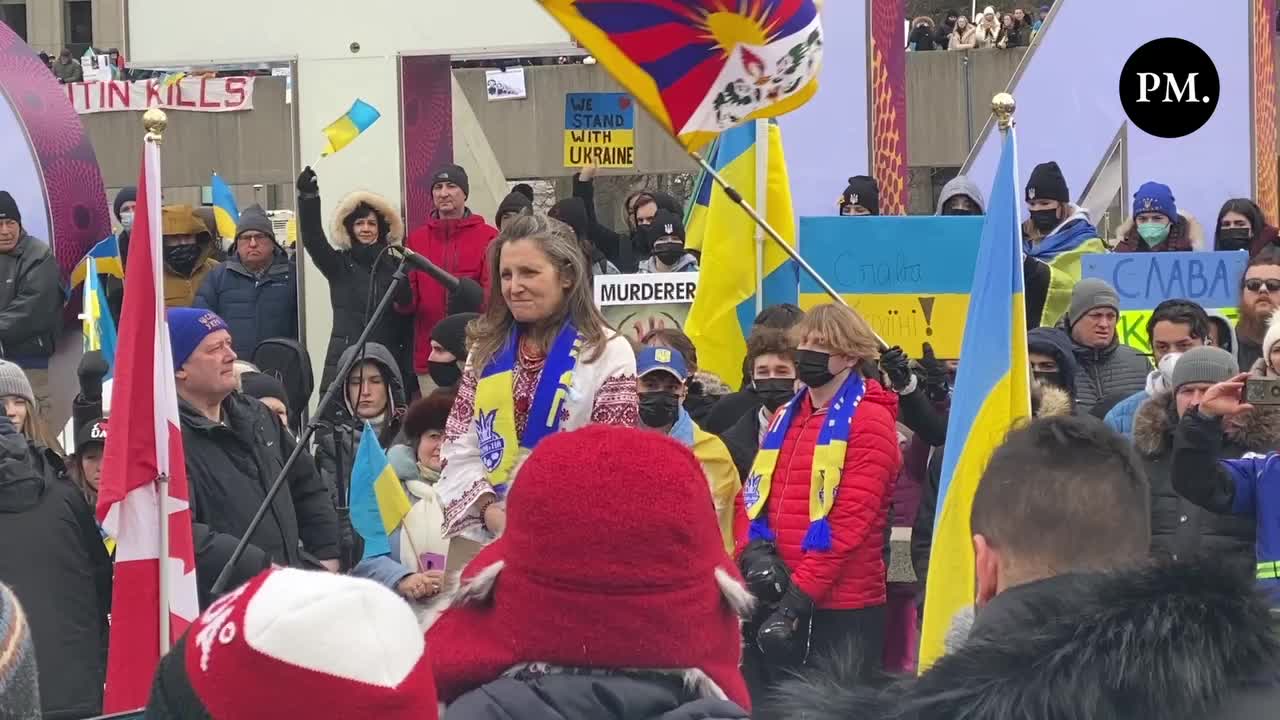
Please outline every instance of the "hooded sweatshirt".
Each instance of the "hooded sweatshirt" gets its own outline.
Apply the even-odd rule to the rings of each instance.
[[[935,215],[942,215],[946,203],[954,197],[963,195],[968,197],[979,207],[979,214],[986,214],[986,204],[985,199],[979,187],[965,175],[958,175],[943,186],[937,205]]]
[[[1028,331],[1028,347],[1031,352],[1052,356],[1056,361],[1059,368],[1059,373],[1063,381],[1062,389],[1068,393],[1074,401],[1076,391],[1075,378],[1078,370],[1070,337],[1064,332],[1058,328],[1038,327]]]

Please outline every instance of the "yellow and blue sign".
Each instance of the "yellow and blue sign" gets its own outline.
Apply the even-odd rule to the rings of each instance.
[[[800,219],[800,253],[847,302],[864,317],[888,344],[901,346],[909,355],[916,356],[927,341],[940,358],[959,358],[983,224],[983,217],[803,217]],[[800,306],[806,309],[830,301],[825,292],[807,274],[800,274]]]
[[[635,164],[635,102],[627,93],[567,93],[565,106],[564,167],[583,167],[594,165],[603,168],[633,168]]]
[[[1100,278],[1115,288],[1121,304],[1117,332],[1122,343],[1149,354],[1151,350],[1146,326],[1156,306],[1168,299],[1186,299],[1198,304],[1212,314],[1234,319],[1238,304],[1241,282],[1248,264],[1248,253],[1244,251],[1218,252],[1136,253],[1091,254],[1084,257],[1082,263],[1082,278]]]

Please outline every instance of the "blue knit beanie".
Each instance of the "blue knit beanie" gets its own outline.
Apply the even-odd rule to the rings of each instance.
[[[167,314],[174,371],[181,369],[192,353],[207,336],[219,330],[229,330],[224,320],[214,312],[204,309],[182,307],[169,309]]]
[[[1178,212],[1175,199],[1170,188],[1163,184],[1155,182],[1147,182],[1142,185],[1134,195],[1133,214],[1136,218],[1139,213],[1156,212],[1163,214],[1172,222],[1178,219]]]

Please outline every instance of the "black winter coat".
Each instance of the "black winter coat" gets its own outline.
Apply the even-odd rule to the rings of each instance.
[[[61,459],[47,449],[31,447],[4,415],[0,417],[0,580],[12,588],[26,612],[41,672],[39,680],[44,718],[84,718],[101,713],[106,656],[107,622],[112,592],[112,566],[95,519],[82,494],[67,477]]]
[[[493,720],[736,720],[750,718],[745,711],[730,701],[696,696],[688,689],[678,675],[663,676],[656,673],[623,674],[619,673],[575,674],[564,672],[524,678],[500,678],[462,696],[447,708],[443,720],[474,720],[482,718]]]
[[[1272,631],[1268,604],[1256,591],[1251,580],[1210,561],[1159,565],[1056,587],[1057,593],[1022,593],[1020,601],[1029,605],[1003,614],[999,626],[978,634],[919,677],[906,678],[883,688],[869,688],[852,681],[858,668],[839,668],[832,676],[811,676],[782,685],[768,708],[756,708],[757,720],[777,718],[888,720],[1006,720],[1014,717],[1047,720],[1158,718],[1173,720],[1257,720],[1273,717],[1280,698],[1280,642]]]
[[[760,447],[760,437],[761,423],[760,412],[762,405],[743,415],[732,427],[720,434],[720,438],[728,449],[743,482],[745,483]]]
[[[700,425],[707,432],[721,436],[746,415],[756,412],[762,407],[762,402],[748,384],[742,390],[722,396],[714,405],[705,419]]]
[[[48,244],[24,233],[13,250],[7,253],[0,253],[0,356],[18,362],[25,358],[47,358],[53,354],[55,347],[55,337],[60,327],[63,298],[57,262]]]
[[[242,358],[250,359],[259,343],[269,338],[298,338],[298,295],[296,266],[278,246],[273,261],[260,277],[246,268],[236,256],[218,265],[205,278],[195,300],[194,307],[210,309],[224,319],[231,333],[234,351]]]
[[[331,332],[319,391],[323,394],[336,373],[340,355],[358,339],[365,326],[366,316],[370,315],[391,283],[397,263],[385,254],[376,271],[372,270],[372,256],[366,261],[357,261],[351,250],[351,241],[342,222],[361,202],[371,204],[387,221],[390,229],[387,240],[392,245],[401,246],[405,228],[398,212],[381,198],[370,193],[354,193],[338,205],[331,234],[333,243],[326,237],[321,220],[319,196],[299,195],[299,230],[307,255],[328,281],[333,318]],[[413,318],[389,308],[368,339],[386,346],[397,359],[402,373],[412,378]],[[407,279],[397,286],[394,303],[409,307],[413,305],[412,290]],[[372,300],[368,298],[373,284]]]
[[[196,543],[198,581],[202,591],[211,586],[221,568],[217,558],[227,559],[226,545],[234,545],[244,533],[295,444],[276,416],[255,398],[235,392],[222,403],[223,423],[214,423],[182,399],[179,406],[191,499],[191,512]],[[316,559],[325,560],[338,558],[338,530],[336,513],[327,490],[309,454],[302,454],[251,541],[254,564],[261,565],[263,557],[283,566],[307,567],[298,542]]]
[[[1246,571],[1253,571],[1255,564],[1255,522],[1250,516],[1219,515],[1202,508],[1176,492],[1172,484],[1173,436],[1178,423],[1173,393],[1164,392],[1142,403],[1134,418],[1132,443],[1143,459],[1151,491],[1152,555],[1163,558],[1186,559],[1202,554]],[[1280,409],[1260,406],[1246,415],[1246,423],[1243,430],[1227,435],[1218,459],[1236,459],[1248,452],[1266,453],[1280,447]]]

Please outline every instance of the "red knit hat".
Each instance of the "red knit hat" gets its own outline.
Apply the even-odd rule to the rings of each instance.
[[[683,673],[688,684],[749,709],[749,698],[739,667],[741,652],[740,616],[753,604],[724,548],[707,480],[695,457],[683,445],[657,433],[595,424],[577,431],[554,434],[540,443],[520,469],[508,500],[506,533],[479,553],[464,572],[461,589],[427,633],[440,699],[447,704],[521,663],[540,662],[572,668],[673,670]]]
[[[268,570],[212,604],[161,662],[147,709],[148,719],[273,720],[284,717],[398,720],[437,720],[438,706],[430,665],[415,614],[401,598],[375,582],[332,574],[291,569]]]

